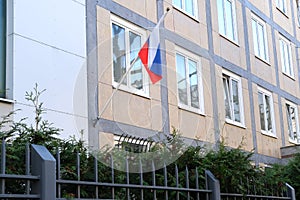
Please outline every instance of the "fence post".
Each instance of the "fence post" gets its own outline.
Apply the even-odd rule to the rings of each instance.
[[[212,193],[209,194],[209,200],[221,200],[220,186],[219,182],[220,181],[215,178],[215,177],[209,170],[205,170],[206,185],[206,189],[211,190],[212,190]]]
[[[32,192],[35,194],[39,194],[41,200],[55,200],[56,198],[56,160],[46,148],[46,147],[39,145],[31,145],[31,153],[32,175],[36,175],[40,177],[39,181],[35,182],[33,182],[32,188]]]
[[[291,200],[296,200],[296,198],[295,191],[293,187],[287,183],[286,182],[287,190],[287,194],[289,198],[290,196]]]

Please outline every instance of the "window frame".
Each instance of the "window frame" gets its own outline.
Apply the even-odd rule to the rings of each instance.
[[[283,14],[287,16],[288,12],[288,8],[287,1],[285,0],[276,0],[276,8],[282,12]]]
[[[224,84],[223,85],[224,78],[229,78],[230,84],[228,88],[227,87],[229,94],[227,95],[230,95],[231,105],[229,106],[230,110],[231,117],[235,116],[234,115],[233,102],[232,86],[232,82],[233,80],[237,82],[238,84],[239,105],[240,115],[240,122],[235,120],[236,119],[230,119],[226,117],[226,107],[224,107],[225,113],[225,121],[228,123],[242,127],[245,127],[245,122],[244,107],[243,98],[242,85],[241,77],[235,74],[223,69],[222,72],[222,78],[223,90],[223,94],[225,95],[225,91]],[[225,96],[224,97],[224,102],[225,100]],[[226,76],[228,77],[224,77],[224,75]],[[224,106],[226,106],[225,104]]]
[[[112,34],[112,25],[114,24],[121,27],[125,29],[125,40],[126,62],[126,69],[127,71],[130,66],[130,47],[128,43],[129,39],[129,32],[131,32],[141,37],[141,48],[142,46],[146,40],[146,30],[143,29],[126,20],[114,15],[111,15],[111,20],[110,24],[111,36]],[[149,98],[149,78],[147,73],[144,67],[141,62],[142,73],[143,77],[142,79],[143,83],[143,89],[139,89],[135,88],[130,85],[130,75],[131,77],[130,71],[128,74],[125,80],[127,79],[127,84],[125,85],[121,84],[118,89],[121,90],[134,94],[144,97]],[[113,46],[111,46],[111,55],[112,62],[111,66],[112,72],[112,86],[115,88],[120,84],[114,80],[114,76],[113,55]],[[111,45],[112,45],[112,39],[111,41]]]
[[[294,73],[292,56],[291,43],[288,39],[281,35],[279,37],[279,41],[280,57],[281,61],[282,73],[294,79]],[[285,45],[287,48],[287,52],[282,53],[282,45]],[[287,58],[288,60],[289,62],[289,66],[285,66],[286,61]],[[288,58],[286,56],[286,54],[288,54]],[[289,69],[288,71],[287,67],[289,67]],[[290,73],[288,72],[289,71],[290,71]]]
[[[259,18],[259,17],[252,13],[251,16],[251,22],[253,41],[254,53],[256,57],[264,61],[265,62],[269,63],[269,56],[267,31],[266,22]],[[264,48],[264,56],[259,55],[260,53],[260,38],[257,38],[260,36],[257,34],[258,30],[258,25],[261,25],[263,28],[263,40],[262,40]],[[257,29],[255,30],[257,35],[255,37],[254,32],[253,25],[253,21],[255,21],[256,25],[255,27]],[[257,50],[255,47],[257,44]]]
[[[172,3],[173,7],[179,10],[185,14],[196,20],[198,20],[198,0],[192,0],[193,2],[193,9],[194,15],[193,15],[187,11],[186,12],[185,5],[185,1],[187,0],[180,0],[182,3],[182,7],[180,7],[175,4],[175,0],[172,0]]]
[[[297,22],[299,29],[300,27],[300,0],[296,0],[296,4],[297,14]]]
[[[295,117],[297,137],[296,140],[291,138],[290,135],[290,131],[291,131],[289,126],[289,121],[287,121],[288,130],[288,134],[289,142],[296,144],[300,144],[300,132],[299,121],[298,110],[298,106],[295,104],[287,100],[286,99],[285,106],[286,104],[286,108],[287,120],[291,119],[289,118],[291,117],[287,115],[291,113],[288,113],[287,106],[293,107],[295,110]]]
[[[8,9],[8,5],[7,1],[2,1],[3,5],[0,6],[4,9],[1,12],[3,11],[4,19],[2,24],[4,28],[3,33],[3,52],[1,56],[2,58],[3,56],[3,63],[0,63],[0,70],[1,70],[0,74],[3,73],[1,78],[0,76],[0,79],[4,78],[2,79],[4,80],[0,80],[1,81],[0,85],[0,100],[6,102],[8,97],[7,90],[8,84],[8,80],[7,61],[7,57],[8,53],[7,50],[8,40],[7,36],[8,28],[7,24],[8,16],[7,17]],[[3,91],[2,93],[1,91],[2,89]]]
[[[263,88],[258,86],[258,96],[260,92],[261,94],[262,92],[264,99],[263,97],[264,111],[266,110],[265,96],[268,96],[270,99],[270,109],[271,113],[270,114],[272,126],[272,132],[268,130],[264,130],[263,131],[262,126],[260,123],[260,129],[262,134],[276,138],[277,138],[276,133],[275,115],[274,110],[274,105],[273,96],[271,92]],[[265,128],[268,125],[266,115],[267,115],[265,111],[264,114]],[[259,119],[261,123],[259,105],[258,103],[258,105]],[[256,97],[259,98],[259,96]],[[259,100],[258,101],[259,103]]]
[[[185,110],[193,112],[198,114],[205,115],[204,104],[203,87],[202,72],[201,61],[200,57],[182,48],[176,46],[175,49],[175,59],[176,79],[176,89],[177,95],[178,107]],[[192,107],[190,95],[187,95],[187,97],[188,105],[181,103],[178,91],[178,84],[177,65],[176,60],[177,54],[184,57],[185,61],[190,60],[196,62],[197,66],[197,72],[198,88],[199,104],[199,108]],[[185,78],[187,81],[188,75],[188,65],[186,61],[185,64],[186,78]],[[187,94],[190,94],[190,88],[191,87],[187,87]],[[190,79],[189,78],[187,82],[186,82],[187,86],[189,86]]]
[[[238,44],[238,36],[236,16],[236,11],[235,0],[217,0],[218,19],[219,30],[219,34],[223,36],[229,40],[237,44]],[[231,24],[233,28],[233,38],[232,38],[228,36],[228,32],[226,31],[227,23],[226,16],[225,1],[229,1],[233,4],[232,5],[231,13],[233,21],[231,21]],[[222,7],[223,8],[218,7],[221,6],[220,3],[221,1]],[[221,12],[223,13],[219,13],[219,10],[223,11]],[[222,31],[220,30],[224,30],[224,32]],[[228,21],[230,21],[229,19]],[[222,25],[222,29],[221,27]]]

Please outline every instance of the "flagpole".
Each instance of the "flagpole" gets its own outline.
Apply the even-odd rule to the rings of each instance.
[[[118,84],[115,88],[115,89],[108,100],[106,102],[104,106],[97,117],[96,122],[95,120],[94,126],[95,126],[98,120],[102,118],[101,117],[104,112],[108,106],[115,94],[119,89],[123,81],[124,81],[128,74],[131,70],[138,59],[139,57],[137,54],[136,58],[131,62],[129,69],[126,72],[122,77]],[[167,8],[166,11],[159,21],[158,24],[163,20],[168,12],[169,12],[170,8]]]

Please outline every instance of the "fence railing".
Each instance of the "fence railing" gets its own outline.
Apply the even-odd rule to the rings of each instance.
[[[199,174],[197,168],[193,170],[186,167],[184,172],[179,173],[178,166],[170,167],[165,166],[161,169],[157,170],[153,161],[152,166],[153,170],[150,172],[143,172],[143,166],[141,161],[139,167],[139,173],[121,172],[113,168],[113,159],[110,166],[104,166],[96,159],[92,157],[86,158],[91,160],[92,166],[84,166],[79,153],[75,154],[75,159],[71,161],[64,160],[58,151],[55,159],[45,147],[36,145],[27,146],[25,152],[25,174],[7,174],[6,149],[6,144],[2,141],[1,152],[0,195],[0,199],[40,199],[44,200],[67,199],[143,199],[177,199],[194,199],[219,200],[224,199],[228,200],[233,199],[286,199],[295,200],[295,192],[293,188],[287,184],[287,190],[281,196],[265,196],[257,194],[247,194],[221,193],[219,182],[210,171],[205,171],[205,175]],[[18,193],[14,193],[12,185],[19,187]],[[125,164],[128,168],[130,165],[127,158]],[[70,162],[75,163],[75,166],[68,165]],[[89,173],[88,177],[83,176],[84,173]],[[122,176],[122,179],[117,178]],[[193,179],[191,174],[193,172]]]

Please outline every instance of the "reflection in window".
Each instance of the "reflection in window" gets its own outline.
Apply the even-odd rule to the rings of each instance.
[[[286,110],[288,126],[288,133],[290,141],[298,143],[300,142],[299,131],[298,113],[297,108],[296,106],[288,103],[286,103]]]
[[[274,128],[274,119],[273,106],[273,102],[271,94],[266,93],[263,91],[259,91],[258,94],[259,111],[260,117],[261,130],[265,133],[273,135],[275,135]]]
[[[266,61],[268,61],[269,57],[268,59],[267,43],[266,30],[265,23],[257,18],[258,17],[254,17],[252,18],[252,22],[253,38],[255,55],[262,59]]]
[[[176,56],[176,62],[177,82],[178,94],[179,104],[193,109],[201,111],[200,101],[200,85],[198,64],[199,63],[194,60],[181,54],[177,53]]]
[[[174,5],[178,8],[182,9],[183,10],[188,14],[196,18],[197,18],[197,0],[173,0],[173,5]]]
[[[113,74],[114,82],[119,83],[128,69],[129,69],[134,59],[136,58],[141,47],[141,36],[130,29],[124,26],[124,27],[116,23],[112,23],[112,38],[113,60]],[[143,81],[144,75],[143,76],[144,71],[139,58],[134,64],[131,70],[127,76],[122,83],[122,84],[126,86],[130,89],[131,88],[139,90],[144,90],[144,85]]]
[[[230,76],[226,74],[223,74],[223,90],[224,94],[225,112],[225,118],[230,120],[234,122],[243,123],[242,118],[242,100],[240,79],[233,77]]]
[[[237,41],[237,31],[236,26],[235,7],[234,0],[219,0],[217,1],[218,5],[218,14],[219,30],[220,34],[224,35],[225,36],[229,39],[233,41]]]
[[[6,96],[6,0],[0,0],[0,18],[1,16],[0,25],[0,67],[0,97],[3,98]]]

